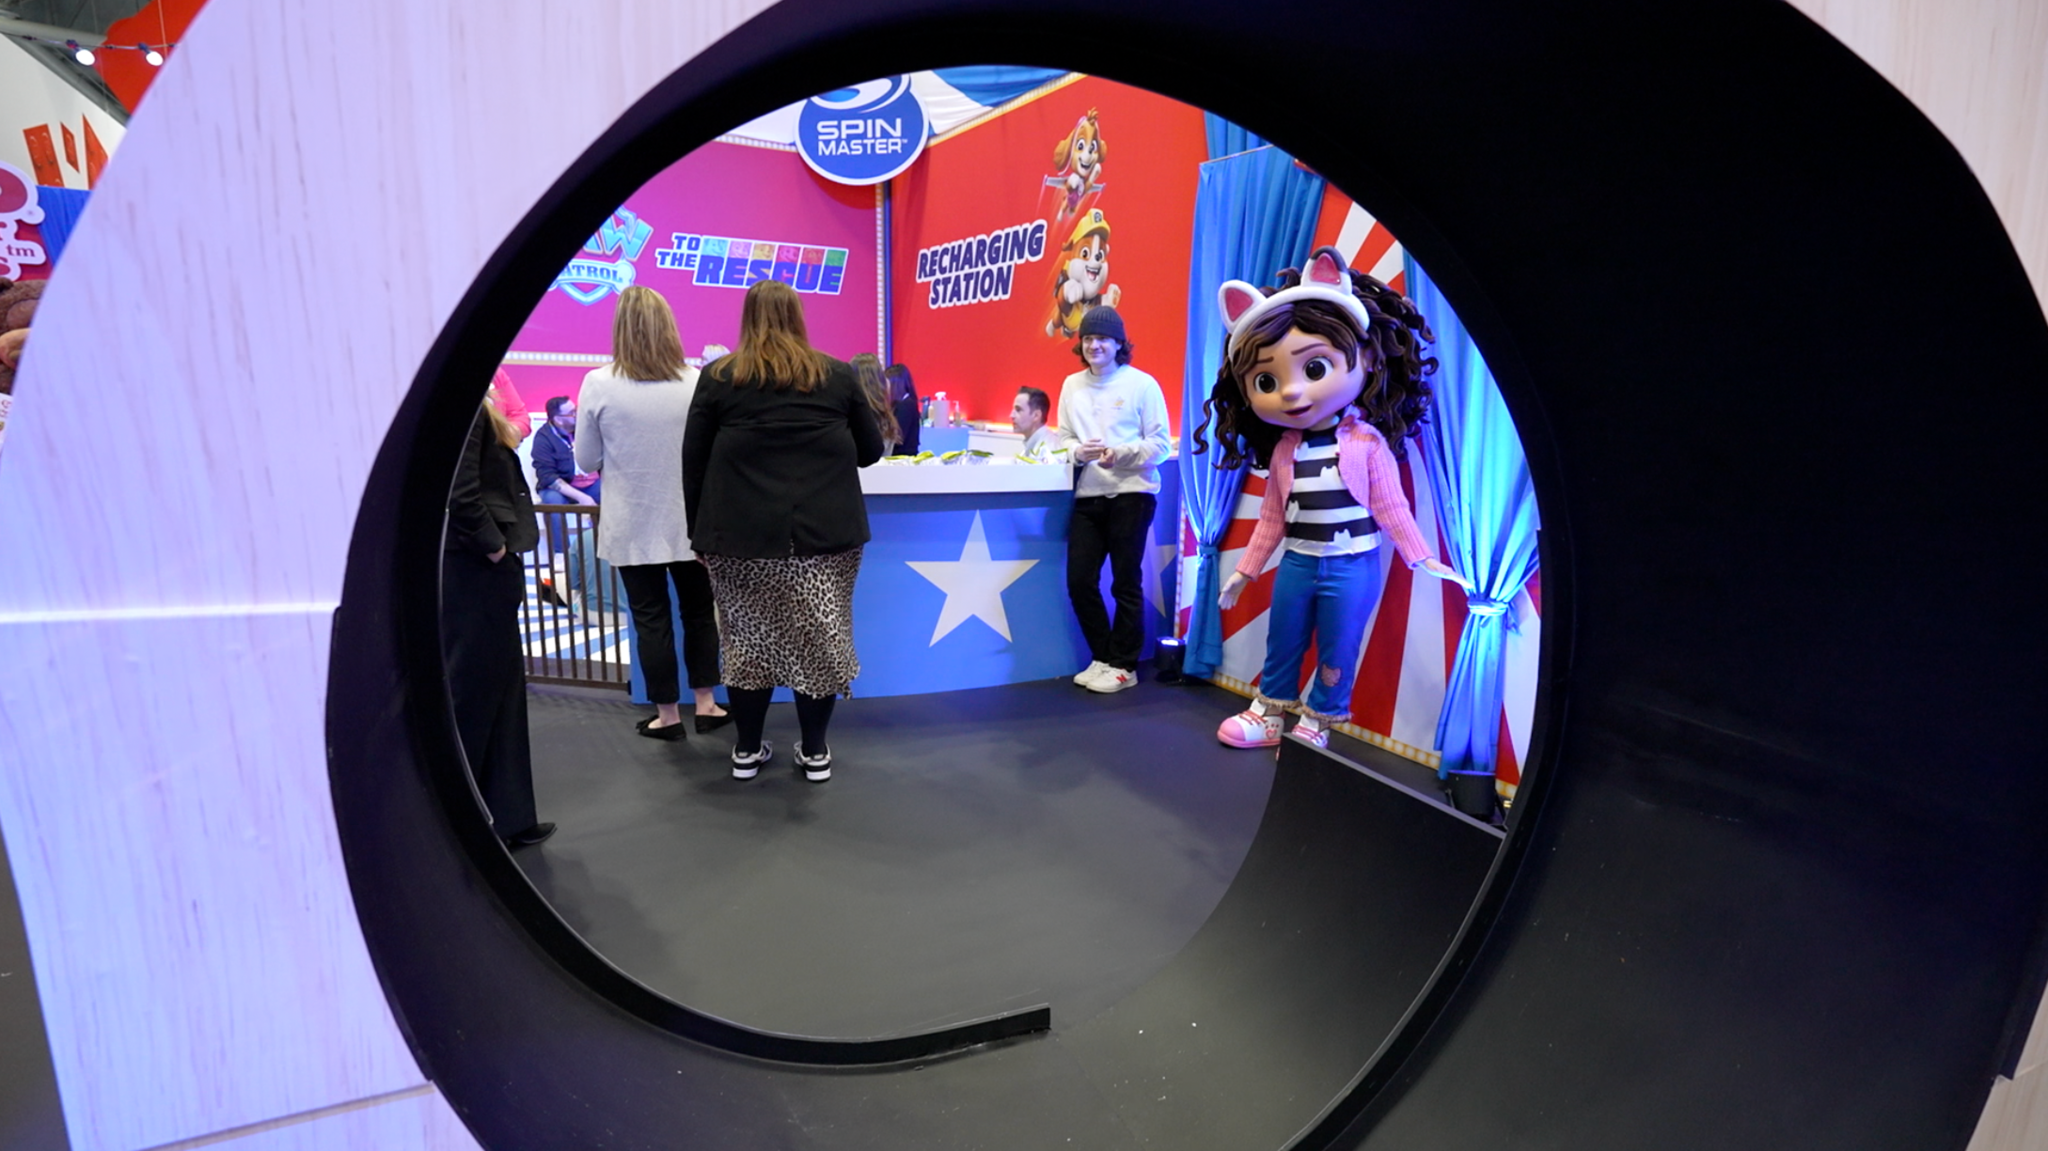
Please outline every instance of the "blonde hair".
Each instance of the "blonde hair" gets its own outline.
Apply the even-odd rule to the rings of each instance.
[[[883,440],[888,443],[900,443],[903,438],[889,399],[889,389],[879,357],[871,353],[855,355],[850,362],[865,398],[874,415]]]
[[[635,380],[668,380],[683,378],[685,362],[681,340],[672,310],[660,294],[646,287],[632,286],[620,292],[613,325],[613,367],[616,375]]]
[[[507,449],[516,450],[524,437],[507,416],[496,405],[487,398],[482,405],[483,412],[487,415],[493,435],[499,443]]]
[[[801,301],[792,287],[778,280],[760,280],[747,289],[743,304],[738,348],[726,360],[733,384],[811,393],[826,376],[825,357],[809,344]]]

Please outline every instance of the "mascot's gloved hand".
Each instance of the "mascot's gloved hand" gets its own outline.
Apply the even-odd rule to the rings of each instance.
[[[1439,578],[1458,584],[1469,594],[1474,588],[1473,582],[1436,558],[1432,557],[1424,560],[1420,567],[1424,571]]]
[[[1234,606],[1244,589],[1252,582],[1251,578],[1244,575],[1240,572],[1233,571],[1226,579],[1219,595],[1219,607],[1226,610]]]

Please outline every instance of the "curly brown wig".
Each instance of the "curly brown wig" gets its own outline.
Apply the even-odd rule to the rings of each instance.
[[[1359,333],[1352,318],[1338,306],[1311,300],[1277,308],[1260,317],[1226,357],[1192,438],[1198,455],[1208,448],[1205,433],[1213,424],[1220,469],[1235,469],[1247,463],[1264,469],[1285,430],[1259,419],[1247,402],[1241,381],[1248,376],[1261,354],[1295,328],[1322,338],[1345,355],[1347,371],[1364,358],[1367,373],[1355,407],[1384,437],[1397,458],[1405,458],[1407,439],[1419,434],[1433,398],[1427,377],[1437,371],[1437,360],[1426,352],[1435,337],[1412,301],[1371,276],[1351,270],[1353,293],[1363,303],[1370,321],[1367,332]],[[1302,270],[1293,267],[1278,273],[1279,286],[1265,289],[1267,296],[1300,283]],[[1334,248],[1324,250],[1342,263]]]

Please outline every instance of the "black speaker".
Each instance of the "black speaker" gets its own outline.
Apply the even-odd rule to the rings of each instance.
[[[1155,655],[1155,681],[1162,684],[1175,684],[1183,682],[1184,643],[1176,639],[1163,638],[1158,640]]]

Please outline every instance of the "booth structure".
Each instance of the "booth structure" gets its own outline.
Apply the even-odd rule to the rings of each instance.
[[[1210,489],[1214,457],[1193,452],[1222,334],[1210,300],[1225,268],[1199,255],[1221,235],[1272,265],[1227,269],[1262,284],[1325,244],[1398,291],[1409,284],[1409,257],[1390,229],[1343,192],[1242,128],[1188,104],[1111,80],[1051,68],[965,67],[909,74],[933,133],[921,154],[896,176],[868,186],[837,183],[814,170],[795,145],[800,104],[745,123],[677,160],[629,194],[561,271],[510,345],[505,366],[532,412],[552,395],[577,396],[584,373],[609,361],[611,304],[625,285],[648,286],[668,297],[693,360],[736,344],[742,290],[756,279],[781,277],[800,292],[814,343],[842,359],[867,351],[910,367],[921,398],[943,397],[975,425],[920,428],[922,449],[992,448],[997,462],[986,469],[870,468],[863,481],[877,534],[860,581],[855,632],[866,667],[855,692],[892,695],[1068,675],[1089,661],[1064,596],[1065,479],[1008,477],[1002,436],[1018,388],[1041,388],[1057,408],[1061,381],[1079,367],[1071,325],[1089,303],[1113,303],[1125,320],[1137,365],[1161,381],[1179,454],[1161,463],[1161,511],[1145,554],[1147,655],[1157,634],[1219,636],[1216,657],[1196,669],[1203,677],[1249,696],[1263,662],[1272,566],[1221,619],[1200,590],[1203,563],[1227,571],[1248,541],[1265,480],[1255,472],[1229,500],[1228,524],[1208,546],[1181,494]],[[1363,645],[1346,733],[1433,768],[1442,766],[1440,722],[1468,619],[1465,592],[1387,561],[1386,590]],[[1512,802],[1531,738],[1541,637],[1540,580],[1511,580],[1496,714],[1484,727],[1500,799]],[[996,560],[1034,561],[1012,588],[988,593],[989,613],[958,615],[960,600],[913,573],[959,573],[985,542]],[[1437,554],[1456,555],[1439,525],[1436,487],[1418,449],[1402,461],[1403,483]],[[969,491],[1022,491],[1018,484],[1046,493],[1031,511],[992,506],[981,519],[949,517]],[[1445,345],[1466,339],[1455,314],[1441,307],[1431,319]],[[1511,434],[1502,467],[1525,472]],[[1280,175],[1291,198],[1276,199],[1261,184]],[[999,612],[1017,611],[1023,627],[1010,628]]]
[[[2004,26],[2013,9],[1900,4],[1869,26],[1811,4],[1896,80],[1896,89],[1789,5],[1293,5],[833,2],[504,6],[371,0],[349,7],[213,0],[96,191],[39,321],[0,468],[0,537],[10,541],[0,635],[0,808],[71,1147],[83,1151],[213,1146],[298,1151],[600,1145],[647,1111],[560,1096],[550,1071],[630,1052],[609,1083],[645,1101],[684,1098],[662,1033],[552,964],[409,764],[433,733],[395,718],[417,636],[392,550],[436,503],[379,470],[451,457],[492,363],[530,302],[601,220],[577,195],[625,142],[663,131],[694,143],[826,85],[957,58],[964,44],[1102,72],[1208,104],[1309,159],[1389,219],[1489,349],[1545,497],[1544,680],[1517,817],[1441,969],[1314,1130],[1259,1136],[1277,1147],[1967,1146],[2039,1145],[2041,909],[2048,901],[2037,734],[2044,621],[2013,606],[2012,573],[2035,567],[2039,453],[2018,408],[2048,366],[2033,72],[2039,25]],[[827,1146],[818,1115],[862,1107],[873,1078],[841,1074],[801,1097],[770,1078],[753,1100],[800,1146]],[[1388,94],[1336,109],[1246,72],[1321,51]],[[1931,381],[1970,425],[1971,458],[1932,468],[1910,453]],[[2000,543],[1996,564],[1901,555],[1901,522]],[[552,1028],[518,1016],[522,985],[569,1012]],[[1879,242],[1914,222],[1914,268]],[[1378,164],[1373,132],[1400,135],[1402,163]],[[683,1138],[681,1123],[631,1136],[649,1147]],[[600,191],[615,205],[653,172]],[[1104,194],[1121,191],[1112,133]],[[542,274],[503,253],[547,251]]]

